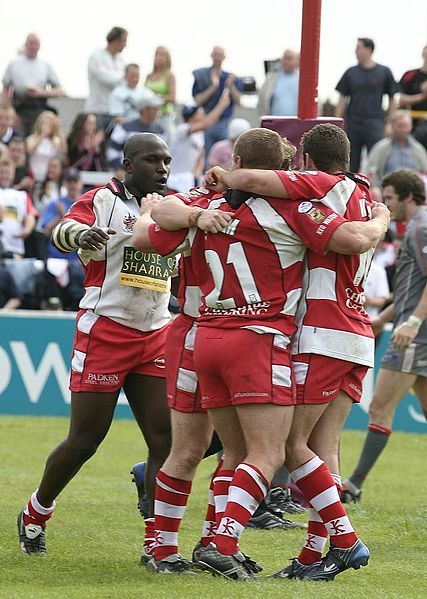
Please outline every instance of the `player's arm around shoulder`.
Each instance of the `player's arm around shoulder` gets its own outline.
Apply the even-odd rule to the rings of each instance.
[[[205,175],[205,183],[208,188],[220,192],[226,191],[228,189],[237,189],[263,196],[268,196],[280,198],[290,198],[289,194],[286,188],[284,179],[281,171],[277,171],[257,169],[250,169],[240,168],[229,171],[216,166],[208,170]]]
[[[154,221],[163,229],[170,231],[174,231],[196,227],[206,232],[215,233],[219,232],[226,228],[233,218],[233,213],[215,209],[209,210],[185,201],[181,198],[177,196],[167,196],[165,199],[153,208],[151,215]]]
[[[376,246],[387,230],[390,222],[390,213],[387,207],[381,203],[374,203],[372,210],[372,219],[368,221],[347,221],[343,223],[335,230],[328,243],[327,250],[346,255],[350,255],[361,254]]]

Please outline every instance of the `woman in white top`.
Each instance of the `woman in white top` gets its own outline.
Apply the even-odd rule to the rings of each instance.
[[[56,157],[63,158],[66,154],[66,143],[60,128],[59,118],[52,111],[45,111],[39,115],[36,121],[33,132],[27,139],[27,153],[29,157],[29,166],[33,176],[36,181],[43,181],[46,176],[50,160]]]

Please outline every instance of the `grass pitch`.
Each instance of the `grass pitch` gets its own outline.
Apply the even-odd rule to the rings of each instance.
[[[143,533],[142,519],[136,509],[136,492],[128,474],[131,466],[146,456],[144,443],[133,421],[116,421],[96,456],[90,460],[60,496],[54,518],[48,525],[47,540],[49,555],[46,559],[24,555],[19,548],[15,518],[38,483],[48,453],[67,433],[66,419],[2,416],[0,420],[0,599],[29,598],[34,599],[108,599],[156,599],[195,598],[218,599],[262,598],[321,599],[333,596],[346,599],[427,598],[427,489],[425,463],[427,452],[427,435],[393,434],[387,448],[365,487],[362,505],[349,508],[349,514],[355,529],[371,550],[371,561],[367,568],[343,573],[332,583],[293,581],[278,581],[264,578],[246,583],[221,580],[201,572],[193,576],[162,576],[147,571],[138,563]],[[272,573],[286,565],[288,559],[298,554],[305,531],[267,531],[247,530],[241,545],[247,554],[264,564],[264,574]],[[181,552],[188,557],[199,536],[204,513],[209,476],[215,465],[213,457],[200,466],[181,533]],[[342,471],[346,476],[359,454],[365,433],[345,431],[342,443]]]

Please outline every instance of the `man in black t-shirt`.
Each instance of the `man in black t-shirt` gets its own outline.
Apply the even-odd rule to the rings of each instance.
[[[368,38],[359,38],[355,49],[358,64],[347,69],[336,86],[336,90],[341,94],[336,109],[336,117],[345,118],[345,128],[351,143],[350,170],[357,173],[360,169],[360,160],[363,147],[369,151],[374,144],[384,137],[384,117],[382,107],[383,95],[389,95],[389,116],[395,109],[394,95],[399,90],[389,67],[378,64],[373,60],[374,42]]]
[[[420,68],[406,71],[398,83],[401,89],[399,100],[399,107],[410,109],[414,127],[414,133],[423,120],[427,119],[427,44],[423,49],[422,53],[423,63]]]

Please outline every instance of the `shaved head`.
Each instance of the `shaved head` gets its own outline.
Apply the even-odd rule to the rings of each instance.
[[[153,146],[159,145],[164,146],[165,150],[169,148],[162,138],[154,134],[150,133],[138,133],[131,136],[127,141],[124,147],[124,158],[132,159],[134,156],[142,151],[144,152]]]
[[[30,33],[27,37],[25,43],[25,53],[28,58],[36,58],[40,47],[40,38],[34,33]]]

